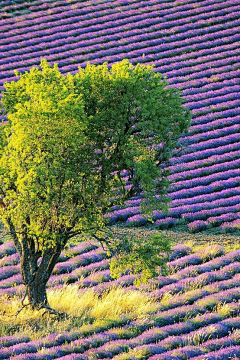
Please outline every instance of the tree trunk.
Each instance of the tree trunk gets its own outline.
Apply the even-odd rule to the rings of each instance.
[[[52,273],[54,267],[57,262],[61,252],[62,247],[58,243],[52,248],[47,248],[44,252],[40,264],[38,265],[34,274],[29,274],[29,266],[22,266],[22,270],[26,279],[27,278],[30,280],[25,284],[27,287],[26,292],[29,303],[33,308],[38,309],[42,307],[49,306],[47,298],[46,285]]]
[[[21,255],[20,253],[21,273],[23,282],[26,286],[26,293],[24,299],[27,297],[29,305],[35,309],[39,309],[43,307],[49,306],[47,298],[46,285],[52,273],[54,267],[57,262],[61,252],[62,248],[62,244],[57,244],[53,247],[49,248],[46,248],[42,254],[39,252],[37,253],[33,244],[33,240],[29,238],[25,237],[21,239]],[[40,263],[38,265],[38,259],[42,256]]]
[[[31,283],[27,285],[26,294],[27,294],[28,302],[34,310],[35,309],[39,309],[44,306],[49,306],[47,298],[46,287],[46,283],[45,283],[41,281],[39,282],[34,279]]]
[[[28,236],[26,232],[22,231],[21,234],[17,232],[10,218],[7,220],[13,241],[20,258],[21,272],[23,283],[26,287],[26,292],[22,302],[24,305],[24,301],[27,297],[29,303],[25,306],[31,305],[32,308],[37,309],[44,307],[49,307],[46,290],[46,285],[52,273],[54,267],[58,260],[62,250],[69,238],[65,235],[63,233],[61,239],[52,246],[47,248],[42,252],[38,250],[38,246],[35,242],[33,238]],[[38,261],[41,257],[41,261],[38,265]],[[26,229],[23,225],[22,230]]]

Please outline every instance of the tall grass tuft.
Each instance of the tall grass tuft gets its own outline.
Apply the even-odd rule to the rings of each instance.
[[[43,311],[33,311],[27,307],[21,311],[17,317],[15,317],[16,312],[21,308],[21,301],[18,297],[14,297],[8,300],[7,296],[0,297],[0,336],[23,334],[30,337],[33,340],[50,334],[54,332],[62,332],[71,330],[91,324],[91,329],[95,326],[105,327],[110,327],[120,323],[125,319],[133,320],[134,319],[146,318],[150,314],[155,312],[159,309],[159,304],[142,291],[125,289],[120,287],[113,288],[105,293],[100,294],[92,289],[88,289],[84,291],[80,291],[76,285],[70,285],[57,289],[52,288],[48,290],[48,297],[50,306],[60,312],[64,312],[68,315],[67,319],[59,321],[56,317],[52,317],[49,315],[43,315]]]

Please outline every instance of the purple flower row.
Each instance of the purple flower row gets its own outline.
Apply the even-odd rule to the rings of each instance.
[[[189,204],[190,205],[198,203],[210,202],[219,199],[230,198],[235,196],[240,195],[240,186],[237,186],[232,188],[220,191],[215,192],[205,195],[205,194],[193,197],[188,197],[181,200],[181,199],[174,200],[170,203],[172,207],[177,207]]]
[[[29,47],[20,48],[18,56],[15,49],[11,54],[11,49],[5,53],[2,52],[3,60],[0,60],[0,64],[4,64],[6,61],[5,56],[11,56],[12,62],[22,60],[26,60],[34,55],[36,57],[44,56],[53,54],[62,53],[63,49],[68,56],[86,52],[88,53],[100,50],[105,47],[109,48],[118,48],[120,44],[125,46],[125,43],[133,43],[135,48],[143,45],[145,47],[149,45],[153,46],[163,42],[170,42],[187,38],[191,38],[197,35],[198,37],[203,32],[209,35],[209,29],[201,29],[186,31],[183,25],[180,30],[179,28],[180,34],[171,36],[167,33],[170,31],[166,31],[168,36],[162,40],[164,32],[160,23],[160,31],[156,31],[156,26],[154,26],[154,33],[149,34],[150,29],[148,29],[148,40],[146,40],[146,33],[139,35],[131,35],[133,30],[121,33],[126,37],[126,40],[119,39],[119,35],[113,35],[100,38],[100,43],[96,44],[98,38],[82,40],[82,35],[69,38],[69,37],[64,40],[56,40],[50,44],[51,48],[44,47],[36,45]],[[211,27],[211,32],[215,32],[218,33],[221,29],[225,27],[225,24],[220,24]],[[239,25],[239,20],[231,21],[232,28]],[[216,64],[214,63],[216,67],[223,63],[225,65],[225,59],[221,60],[217,60]],[[189,72],[192,73],[192,67],[184,69],[183,75]],[[168,65],[168,68],[162,67],[162,72],[169,71],[173,68]],[[234,53],[228,61],[235,62],[234,58]],[[4,68],[7,69],[7,62]],[[3,50],[7,51],[7,46]],[[24,43],[20,42],[23,47]],[[160,62],[155,65],[159,66]],[[43,40],[41,37],[41,45]],[[114,37],[114,41],[110,39]],[[234,13],[236,17],[238,15]],[[180,67],[184,67],[184,64]],[[8,67],[12,69],[12,66]],[[106,46],[102,45],[105,43]],[[205,64],[204,68],[206,68]]]
[[[239,168],[240,162],[239,158],[235,160],[229,161],[227,162],[200,168],[187,171],[184,171],[180,173],[175,173],[169,176],[169,180],[172,182],[176,182],[180,180],[206,176],[209,175],[213,173],[220,172],[232,169],[235,169]],[[238,137],[240,141],[240,139],[239,134],[234,134],[235,135],[229,136],[227,136],[236,141]]]
[[[231,222],[231,226],[232,225],[236,224],[235,220],[240,219],[240,213],[226,213],[228,214],[224,214],[217,216],[213,217],[209,217],[207,220],[208,223],[214,226],[218,226],[222,224],[224,222]]]
[[[197,274],[201,274],[206,272],[219,270],[220,269],[225,266],[230,265],[235,262],[239,262],[240,260],[240,250],[236,250],[220,257],[218,257],[207,262],[199,265],[191,265],[179,271],[172,275],[171,274],[171,278],[179,281],[180,280],[194,276],[197,276]],[[226,268],[228,272],[228,270],[230,269]]]
[[[191,188],[195,191],[194,189],[196,186],[196,191],[198,191],[198,187],[209,186],[213,183],[212,188],[212,190],[216,190],[220,188],[221,189],[224,183],[223,181],[228,181],[229,179],[229,182],[235,178],[238,179],[236,180],[237,182],[239,177],[240,175],[240,169],[230,169],[230,170],[219,172],[206,176],[200,178],[196,178],[192,179],[179,181],[175,183],[171,184],[170,188],[171,196],[173,196],[173,192],[176,191],[183,190]],[[207,189],[203,191],[209,192]],[[177,194],[180,195],[180,193]]]
[[[91,264],[87,265],[76,268],[69,273],[60,274],[56,275],[52,275],[49,280],[47,286],[49,287],[53,287],[67,283],[74,283],[78,282],[79,278],[82,277],[86,277],[93,272],[105,270],[109,269],[109,263],[108,259],[103,259],[105,260],[89,263]]]
[[[42,45],[43,38],[41,38],[41,44],[28,47],[20,48],[20,54],[18,55],[16,49],[12,52],[14,56],[12,56],[11,51],[7,51],[7,46],[3,47],[7,54],[2,53],[3,58],[0,62],[1,65],[7,62],[5,58],[11,55],[12,62],[21,60],[25,60],[30,57],[32,57],[32,52],[34,52],[34,56],[44,56],[52,54],[61,53],[61,57],[62,55],[64,45],[64,50],[68,56],[70,56],[74,48],[81,49],[81,53],[86,50],[89,53],[89,47],[93,41],[94,44],[100,38],[100,44],[95,46],[95,51],[101,49],[105,46],[103,44],[106,38],[107,43],[106,45],[108,48],[116,46],[119,47],[120,43],[118,42],[120,41],[122,45],[126,42],[131,42],[135,44],[135,47],[140,45],[140,41],[146,40],[146,33],[142,34],[144,35],[131,36],[132,33],[136,32],[136,30],[122,32],[121,34],[125,36],[127,40],[120,40],[123,38],[118,34],[112,35],[108,35],[105,37],[82,40],[82,35],[69,38],[68,36],[65,40],[57,40],[51,43],[51,49],[47,49],[46,44],[43,50]],[[188,61],[185,66],[185,62],[174,62],[173,65],[169,64],[165,66],[162,66],[162,59],[156,62],[156,66],[161,66],[161,71],[162,73],[171,71],[172,69],[179,68],[181,63],[181,68],[188,66]],[[157,38],[158,40],[152,40],[152,46],[156,41],[160,41],[159,37],[161,38],[164,32],[162,29],[161,23],[158,27],[162,30],[156,32],[156,25],[152,28],[154,28],[153,32],[149,34],[150,28],[148,30],[148,34],[147,38],[149,43],[151,37]],[[213,61],[211,56],[202,59],[201,65],[206,69],[207,65],[204,61],[208,61],[210,65],[208,66],[213,66],[212,60]],[[228,58],[228,62],[236,61],[234,56],[236,51],[233,50],[232,52],[228,52],[227,56]],[[191,31],[191,34],[187,35],[185,29],[182,29],[182,32],[179,34],[184,34],[184,36],[194,36],[194,35]],[[225,60],[219,60],[219,56],[217,62],[213,64],[218,67],[219,61],[223,61],[223,65],[226,60],[226,56],[224,56]],[[193,66],[197,64],[192,61],[191,67],[185,69],[192,72]],[[231,22],[232,27],[239,25],[234,21]],[[173,41],[172,36],[167,37],[167,41]],[[112,37],[116,41],[110,41]],[[24,46],[24,42],[21,42],[21,46]],[[178,31],[181,30],[178,26]],[[212,30],[215,27],[211,27]],[[23,52],[27,54],[23,55]],[[2,76],[6,76],[4,73]],[[216,29],[217,31],[220,29]],[[6,64],[5,67],[6,70]]]
[[[0,289],[4,289],[16,286],[22,284],[22,277],[20,273],[17,273],[13,275],[10,275],[6,278],[0,281]]]
[[[158,228],[159,229],[165,229],[170,228],[175,225],[177,224],[177,219],[176,219],[172,217],[165,217],[164,219],[160,219],[156,220],[156,223],[155,221],[154,226]]]
[[[6,256],[1,259],[0,260],[0,267],[12,265],[17,265],[19,262],[19,257],[18,253],[14,253],[14,254],[7,256]]]
[[[228,126],[223,129],[216,129],[208,131],[207,131],[204,133],[197,134],[193,135],[189,135],[186,137],[181,139],[181,141],[184,145],[185,142],[187,145],[197,143],[204,141],[205,141],[208,139],[213,139],[218,138],[224,136],[226,136],[230,134],[239,133],[240,129],[240,124],[233,124],[235,125]]]
[[[200,20],[198,25],[198,15],[196,16],[194,16],[194,24],[190,24],[192,25],[188,27],[190,28],[199,27],[199,26],[202,27],[202,23]],[[179,19],[171,22],[171,27],[175,26],[182,25],[183,21],[183,19]],[[164,28],[164,26],[168,28],[168,22],[165,22],[161,24]],[[169,6],[169,4],[165,2],[163,6],[162,4],[162,9],[164,9],[164,7]],[[220,21],[222,22],[222,20],[220,16],[219,17],[218,15],[217,20],[220,17]],[[208,2],[205,1],[204,4],[207,5],[208,5]],[[59,34],[60,29],[58,28],[55,29],[58,31]],[[29,37],[32,37],[30,34]],[[25,36],[28,34],[24,34]],[[40,34],[41,36],[44,34]],[[159,2],[160,1],[156,2],[159,3]],[[103,35],[103,33],[100,34]],[[46,40],[45,38],[44,41]],[[112,30],[114,30],[113,28]],[[94,37],[96,37],[95,35]],[[192,4],[192,1],[191,2]],[[216,22],[216,19],[215,20]]]
[[[125,58],[127,52],[129,60],[134,59],[135,63],[138,60],[137,57],[142,57],[143,53],[151,53],[155,54],[152,60],[154,61],[158,54],[173,47],[177,47],[178,51],[185,51],[191,47],[189,44],[190,38],[186,43],[189,47],[183,47],[183,43],[177,42],[170,45],[163,45],[163,44],[155,46],[141,43],[135,44],[133,50],[131,45],[118,47],[114,49],[108,49],[95,52],[89,46],[87,55],[79,55],[79,50],[77,50],[72,54],[64,52],[60,59],[55,55],[50,55],[46,56],[47,60],[51,62],[54,61],[58,61],[60,68],[65,71],[70,71],[77,70],[79,64],[84,67],[89,60],[93,63],[101,63],[102,59],[107,60],[110,62],[118,61]],[[232,69],[232,65],[216,68],[214,68],[200,73],[194,73],[194,78],[209,76],[220,73],[228,72]],[[39,61],[38,58],[33,58],[23,61],[18,61],[16,64],[11,62],[11,68],[17,67],[19,71],[25,70]],[[181,77],[173,74],[169,73],[166,74],[169,78],[168,83],[173,84],[177,81],[178,83],[185,80],[186,76]],[[195,39],[191,39],[191,41],[194,45],[195,49],[208,47],[212,47],[213,45],[211,41],[205,43],[203,38],[200,43],[195,43]],[[214,40],[214,45],[224,44],[227,40],[224,38]],[[236,34],[231,36],[231,41],[235,39],[235,41],[240,39],[240,35]],[[77,65],[67,65],[73,61]],[[136,49],[137,45],[141,47],[139,50]],[[62,57],[66,57],[66,60],[61,60]],[[156,67],[157,72],[162,70]],[[6,70],[6,66],[0,66]],[[173,80],[169,77],[173,77],[176,80]],[[5,76],[10,76],[7,72]],[[119,49],[121,49],[121,53],[119,53]]]
[[[53,275],[55,274],[59,274],[70,273],[70,272],[78,267],[82,266],[87,265],[94,262],[103,260],[106,256],[106,253],[100,249],[98,250],[94,250],[75,256],[75,257],[64,262],[57,263],[53,271]]]
[[[208,353],[207,356],[195,356],[190,359],[194,360],[202,360],[206,359],[211,360],[223,360],[227,359],[238,360],[240,357],[240,346],[238,345],[234,346],[231,346],[227,348],[223,348],[223,349],[211,352]]]
[[[135,22],[139,19],[139,20],[146,16],[145,13],[150,13],[159,14],[166,12],[167,10],[160,11],[158,5],[154,5],[145,7],[144,8],[145,12],[141,16],[135,14],[137,13],[136,9],[132,9],[127,6],[126,10],[120,12],[110,8],[99,13],[100,16],[97,16],[97,12],[93,12],[89,14],[83,15],[79,14],[80,10],[70,10],[59,13],[60,14],[56,13],[52,15],[46,15],[42,17],[40,16],[34,19],[20,21],[15,24],[11,24],[3,26],[3,35],[15,35],[20,33],[23,29],[27,27],[29,32],[39,31],[49,29],[51,34],[53,28],[71,24],[71,27],[74,27],[81,22],[81,26],[84,27],[92,26],[97,27],[101,26],[105,28],[109,27],[109,22],[120,22],[124,25],[123,18],[128,18],[128,21]],[[153,11],[156,9],[157,11]]]
[[[224,88],[207,90],[204,92],[199,93],[201,94],[195,94],[187,95],[186,89],[183,93],[183,94],[185,101],[185,105],[189,107],[192,105],[190,104],[196,104],[195,107],[200,107],[200,103],[204,105],[208,105],[207,101],[221,101],[222,98],[223,100],[223,96],[225,96],[233,94],[239,92],[240,88],[240,86],[238,85],[228,86],[225,84]],[[212,67],[209,65],[213,65],[213,64],[211,60],[208,67]],[[227,60],[230,61],[234,59],[231,57]],[[191,126],[189,130],[191,131]]]
[[[234,332],[227,336],[222,335],[227,328],[222,322],[213,326],[214,331],[218,329],[222,336],[220,338],[216,337],[215,332],[209,336],[210,340],[208,340],[208,332],[205,333],[205,327],[202,334],[200,331],[192,334],[192,338],[195,334],[195,343],[193,339],[193,345],[184,345],[192,342],[190,340],[187,336],[185,336],[177,339],[173,338],[174,343],[177,345],[178,341],[183,346],[176,349],[168,351],[162,354],[149,357],[149,359],[154,360],[166,360],[179,359],[177,360],[195,359],[204,360],[202,359],[217,360],[221,360],[230,359],[230,355],[240,355],[240,349],[238,337],[238,330],[235,330]],[[194,344],[198,342],[198,340],[201,344],[197,346]],[[161,354],[161,351],[158,351],[157,354]],[[219,350],[212,351],[215,348]],[[161,350],[160,343],[159,345],[158,345]],[[211,327],[209,325],[209,330]],[[189,333],[189,337],[191,336]]]
[[[191,124],[192,125],[196,125],[210,123],[215,120],[218,119],[223,119],[227,117],[234,117],[239,115],[238,111],[230,108],[231,109],[221,110],[223,111],[214,112],[207,114],[202,115],[197,118],[193,118]],[[240,71],[234,71],[234,77],[233,77],[235,80],[237,75],[239,78],[240,72]],[[228,78],[228,74],[224,73],[226,74],[221,74],[227,76]],[[230,79],[225,79],[225,81],[230,81]]]
[[[227,109],[234,108],[236,105],[236,107],[240,105],[240,101],[238,100],[231,100],[225,103],[220,103],[214,106],[209,106],[201,107],[201,109],[193,109],[192,112],[193,116],[198,117],[196,116],[201,115],[206,114],[210,112],[216,112],[221,111]],[[226,66],[224,70],[228,71],[228,69],[231,70],[227,67]],[[223,70],[222,67],[221,70]]]
[[[200,151],[202,150],[197,150],[193,152],[188,153],[188,147],[181,152],[187,152],[186,154],[181,154],[178,156],[172,157],[170,160],[170,164],[173,165],[185,162],[186,163],[196,160],[206,159],[212,156],[219,155],[227,153],[234,151],[238,151],[240,150],[240,146],[239,142],[230,143],[222,146],[207,149]]]
[[[230,220],[232,219],[228,219],[228,221],[221,224],[220,226],[222,230],[230,231],[238,229],[240,230],[240,212],[238,218],[232,221]]]
[[[11,32],[15,35],[18,31],[20,26],[27,26],[32,31],[42,29],[54,27],[61,25],[70,23],[74,25],[80,21],[82,21],[83,28],[86,22],[88,26],[100,22],[105,23],[116,20],[121,21],[123,16],[126,18],[127,16],[129,17],[128,21],[133,22],[137,21],[135,15],[137,9],[129,10],[129,5],[126,11],[117,12],[108,8],[106,12],[101,13],[101,15],[108,14],[112,11],[114,13],[106,16],[97,17],[97,13],[93,12],[94,18],[87,17],[86,21],[84,21],[84,16],[78,16],[79,10],[72,10],[58,14],[51,15],[47,16],[43,16],[45,24],[40,16],[35,20],[31,19],[28,21],[19,22],[16,24],[10,24],[2,27],[4,32],[4,30],[11,34]],[[195,15],[197,10],[191,8],[188,12],[184,6],[182,12],[177,11],[173,13],[173,8],[166,9],[166,2],[164,7],[159,11],[159,5],[147,6],[144,7],[145,13],[149,13],[152,15],[147,17],[152,17],[153,12],[154,9],[158,9],[157,14],[167,22],[174,21],[173,17],[182,20],[187,17],[191,17],[192,13]],[[209,18],[213,12],[215,16],[221,16],[229,13],[228,8],[225,11],[224,7],[229,7],[233,5],[231,1],[226,1],[225,4],[217,4],[214,6],[211,5],[206,7],[202,6],[200,7],[201,11],[197,11],[198,18],[202,19],[206,19],[206,13],[209,13]],[[63,14],[67,15],[67,19],[63,19]],[[141,2],[138,7],[141,8]],[[51,21],[58,19],[60,21]],[[168,14],[169,12],[169,16],[163,16]]]
[[[215,139],[210,139],[205,141],[201,141],[201,143],[197,144],[189,144],[185,151],[189,154],[194,152],[199,151],[202,149],[202,151],[215,148],[215,153],[219,154],[217,149],[216,151],[216,148],[218,148],[225,145],[226,146],[230,146],[230,144],[233,144],[239,142],[239,135],[240,134],[237,133],[233,134],[225,136]]]
[[[198,73],[192,72],[194,73],[184,76],[180,76],[168,78],[168,83],[171,85],[176,85],[182,89],[192,87],[200,87],[205,84],[210,82],[214,82],[218,81],[225,80],[237,77],[239,69],[234,69],[232,65],[228,66],[219,67],[215,69],[214,68],[206,70],[207,71],[202,71]],[[231,41],[229,37],[222,39],[223,41],[217,41],[207,42],[207,44],[202,43],[198,44],[198,48],[210,48],[213,46],[221,46],[224,39],[226,43]],[[239,42],[239,39],[237,35],[233,35],[233,41]],[[191,46],[184,48],[185,51],[192,51]],[[161,68],[156,67],[156,71],[157,70],[161,71]],[[181,52],[180,48],[177,53]],[[197,52],[200,49],[196,49]],[[170,56],[171,53],[167,55]]]
[[[187,199],[186,204],[180,204],[183,202],[179,201],[179,204],[173,204],[169,209],[170,217],[166,218],[166,214],[159,212],[155,211],[152,217],[154,221],[160,220],[154,224],[162,228],[170,226],[176,224],[176,218],[181,217],[190,221],[200,219],[205,219],[210,216],[214,216],[222,214],[229,209],[229,213],[230,211],[237,212],[239,209],[239,195],[238,188],[232,188],[233,195],[229,197],[219,198],[219,196],[200,196],[198,198],[200,197],[197,202],[190,198],[192,200]],[[135,212],[140,212],[140,206],[132,206],[119,210],[113,211],[106,216],[108,220],[111,224],[117,221],[122,221],[127,219],[127,225],[131,225],[131,221],[135,225],[142,225],[148,223],[147,218],[140,214],[138,217]],[[225,191],[228,195],[231,191],[227,190]],[[135,216],[130,214],[135,213]],[[193,231],[195,227],[193,224]]]
[[[165,310],[173,308],[175,309],[180,306],[184,304],[193,304],[193,303],[203,309],[212,310],[217,304],[226,302],[226,303],[238,300],[240,299],[240,287],[239,289],[240,274],[236,274],[232,279],[224,280],[219,282],[204,286],[200,289],[196,289],[179,295],[170,299],[167,304],[161,305],[160,309]],[[156,292],[153,297],[157,297]]]
[[[218,129],[234,125],[239,123],[240,121],[240,115],[233,117],[227,117],[223,119],[218,119],[205,124],[193,125],[190,126],[188,134],[191,135],[202,133],[216,129]],[[225,88],[228,89],[230,88]]]
[[[184,54],[179,57],[179,55],[175,60],[173,57],[174,62],[181,63],[183,62],[179,60],[184,60],[181,58],[185,58],[187,55],[187,59],[190,55],[189,53],[185,54]],[[230,46],[225,44],[220,48],[218,48],[218,56],[220,51],[221,52],[228,48]],[[3,73],[2,75],[3,77],[7,77],[10,76],[6,73]],[[169,68],[169,61],[170,61],[169,57],[167,57],[167,62]],[[235,47],[234,46],[234,44],[232,41],[231,43],[231,48]],[[203,56],[206,51],[207,50],[202,50],[203,54],[202,54]],[[198,55],[200,59],[201,58],[200,53],[198,51]],[[161,60],[159,61],[162,61],[162,58],[163,54],[161,52]],[[13,78],[11,79],[6,79],[6,81],[9,80],[7,81],[13,80]],[[42,37],[41,40],[42,41],[43,41]],[[13,46],[13,44],[10,45]],[[215,53],[214,51],[213,55]],[[142,59],[139,60],[142,61]],[[155,63],[158,64],[158,62]],[[123,28],[122,30],[124,30]],[[16,40],[17,42],[17,39]],[[238,50],[238,47],[237,48]]]
[[[230,78],[234,76],[238,76],[238,71],[230,71],[230,72],[218,75],[219,79],[219,80],[223,80],[225,78]],[[62,72],[66,72],[70,71],[75,72],[80,64],[74,65],[62,66],[61,69]],[[5,77],[4,81],[12,81],[17,79],[13,75],[13,71],[9,72],[4,72],[3,76]],[[194,80],[189,82],[188,80],[187,85],[188,86],[199,86],[201,85],[197,79]],[[142,54],[141,56],[134,59],[135,62],[143,62]],[[208,82],[209,78],[206,78],[206,80],[204,80],[204,84]],[[92,61],[92,63],[99,63],[102,61]],[[156,53],[153,60],[156,60]],[[118,54],[118,59],[115,60],[120,60],[119,56]],[[23,69],[22,70],[26,70],[26,68],[21,68]],[[162,70],[160,69],[155,69],[160,71]],[[165,55],[169,56],[169,53]],[[84,64],[83,62],[81,65],[83,66]],[[183,87],[183,84],[181,84],[181,87]],[[161,52],[161,56],[163,55]],[[76,59],[73,61],[77,61]],[[21,70],[21,69],[17,68],[20,70]],[[108,60],[109,62],[109,57]],[[86,66],[86,61],[85,64]],[[177,85],[179,84],[174,84]]]
[[[225,213],[234,212],[232,213],[239,212],[240,212],[240,204],[236,204],[238,205],[234,205],[210,209],[206,209],[198,211],[193,212],[183,213],[181,211],[181,218],[182,218],[189,222],[191,221],[198,220],[205,220],[209,218],[210,217],[224,214]]]
[[[5,266],[0,268],[0,280],[3,280],[8,278],[14,275],[19,273],[20,269],[20,264],[16,265]]]
[[[197,274],[195,276],[191,276],[184,278],[180,279],[176,282],[167,285],[163,287],[152,292],[152,295],[157,297],[159,300],[163,297],[165,293],[170,292],[168,293],[174,294],[181,293],[189,291],[194,288],[198,288],[210,284],[214,286],[214,282],[218,282],[232,278],[235,274],[239,275],[240,271],[240,265],[238,261],[237,261],[225,266],[218,270],[212,271],[207,271],[203,273]],[[216,286],[217,288],[217,283]]]
[[[190,265],[195,265],[200,264],[203,262],[205,262],[210,259],[221,256],[224,254],[224,249],[222,246],[218,245],[219,246],[213,245],[215,246],[210,246],[203,250],[200,250],[194,253],[180,258],[170,262],[167,265],[171,272],[179,271],[179,270],[184,268]]]
[[[214,155],[211,156],[204,159],[189,161],[185,163],[181,164],[181,157],[179,157],[179,163],[177,163],[166,168],[172,171],[170,172],[175,174],[181,172],[189,170],[192,170],[196,168],[206,167],[214,164],[227,162],[238,159],[239,157],[239,151],[233,151],[221,154],[218,154],[218,151],[216,150]],[[224,134],[224,130],[222,130],[223,135]]]
[[[202,203],[196,203],[183,205],[176,207],[171,207],[169,210],[173,215],[177,217],[181,215],[183,213],[185,214],[189,212],[190,213],[195,213],[201,211],[212,209],[216,209],[219,207],[224,207],[237,205],[239,204],[240,196],[236,195],[229,198],[222,198],[224,199],[218,198],[217,200],[201,202]]]
[[[134,353],[146,349],[148,355],[152,353],[159,354],[165,352],[166,355],[170,355],[169,348],[172,349],[179,346],[183,346],[187,343],[194,344],[197,338],[201,341],[208,340],[209,338],[214,339],[227,336],[229,331],[231,328],[223,321],[215,323],[218,318],[217,316],[213,317],[209,317],[210,324],[198,330],[193,330],[194,328],[191,323],[176,324],[188,334],[184,335],[171,335],[171,332],[175,330],[174,326],[167,326],[160,328],[155,327],[128,341],[124,340],[113,340],[97,348],[86,351],[84,354],[88,356],[97,358],[105,356],[107,357],[111,357],[124,351],[129,351],[129,348],[134,348]],[[205,320],[206,316],[201,317]],[[164,359],[168,359],[168,357],[164,357]]]
[[[195,199],[199,196],[200,196],[213,193],[213,198],[215,192],[217,193],[221,193],[221,197],[225,192],[231,191],[236,187],[238,187],[240,183],[240,178],[239,176],[234,177],[230,177],[226,180],[219,180],[207,183],[205,185],[201,185],[197,186],[197,184],[193,183],[193,188],[184,187],[182,188],[184,189],[173,192],[168,193],[173,200],[172,202],[174,205],[174,201],[178,199],[183,199],[179,201],[184,201],[186,198],[186,202],[188,202],[188,198],[195,198]],[[179,182],[183,185],[184,185],[184,180],[183,182]],[[192,181],[190,180],[191,181],[186,181],[187,184]],[[200,195],[197,194],[202,194]]]
[[[15,253],[16,253],[16,249],[15,249],[13,241],[5,243],[4,243],[0,245],[0,259],[7,255],[11,255]]]

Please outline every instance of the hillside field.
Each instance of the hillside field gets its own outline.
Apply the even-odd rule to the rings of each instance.
[[[24,289],[19,271],[19,258],[11,242],[5,242],[0,247],[0,359],[125,359],[200,359],[240,359],[240,244],[233,245],[237,238],[233,235],[225,235],[221,240],[225,247],[214,241],[207,243],[207,239],[199,245],[199,235],[192,235],[192,239],[184,244],[177,242],[184,239],[178,234],[170,232],[173,243],[172,251],[167,265],[169,274],[165,277],[160,275],[139,289],[133,283],[135,276],[127,274],[116,280],[111,278],[106,252],[94,242],[88,241],[72,243],[61,255],[59,263],[56,265],[48,284],[48,294],[50,305],[59,311],[67,313],[68,319],[58,321],[55,317],[34,313],[26,308],[16,317],[14,316],[21,307],[21,300],[24,294]],[[156,230],[138,229],[135,235],[140,237],[149,235]],[[115,227],[115,231],[124,233],[130,230]]]
[[[153,219],[157,228],[166,228],[180,224],[187,224],[190,231],[196,232],[217,227],[226,232],[238,228],[240,221],[240,114],[239,77],[240,5],[238,0],[222,0],[212,1],[187,0],[179,1],[149,0],[137,1],[133,0],[65,1],[21,0],[15,1],[5,0],[0,2],[1,11],[0,16],[1,37],[0,46],[0,91],[4,90],[3,82],[16,80],[14,69],[24,72],[34,66],[38,66],[42,57],[46,58],[50,64],[58,63],[60,71],[64,74],[77,72],[79,66],[84,67],[89,61],[94,64],[106,62],[112,64],[126,58],[133,63],[155,64],[155,70],[161,72],[170,85],[180,89],[186,105],[192,112],[192,121],[188,134],[181,139],[182,150],[174,153],[167,167],[171,170],[169,196],[172,200],[169,214],[164,214],[156,210]],[[111,224],[122,221],[128,226],[147,225],[147,221],[140,212],[141,198],[135,198],[125,204],[124,209],[114,209],[108,218]]]
[[[106,215],[113,232],[127,236],[147,237],[160,231],[172,238],[172,250],[167,262],[168,276],[162,276],[160,268],[158,277],[137,288],[134,284],[135,276],[127,273],[117,280],[111,277],[107,254],[97,243],[88,239],[74,238],[62,253],[47,286],[49,302],[53,308],[68,315],[61,319],[42,312],[32,312],[27,306],[16,316],[22,305],[24,287],[20,273],[19,257],[10,238],[0,228],[0,359],[29,360],[39,359],[84,360],[106,359],[123,360],[240,360],[240,113],[240,0],[92,0],[88,1],[70,0],[0,0],[0,100],[4,89],[4,82],[16,80],[14,69],[23,72],[40,64],[41,58],[46,58],[50,64],[57,63],[62,74],[74,73],[89,62],[96,64],[112,64],[126,58],[133,63],[155,64],[155,70],[161,72],[171,86],[179,88],[184,99],[184,105],[192,111],[192,120],[188,133],[180,139],[179,146],[166,166],[171,170],[169,196],[171,200],[169,214],[154,211],[152,224],[140,212],[141,197],[132,198],[121,208],[114,208]],[[0,114],[0,122],[6,118]]]

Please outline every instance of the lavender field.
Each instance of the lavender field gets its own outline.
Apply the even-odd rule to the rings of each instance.
[[[175,359],[206,359],[213,360],[240,359],[240,249],[226,251],[222,245],[210,245],[195,251],[187,245],[179,244],[173,246],[167,265],[169,274],[165,277],[160,274],[157,278],[142,286],[140,290],[134,286],[134,275],[125,275],[117,280],[111,278],[108,259],[105,252],[93,242],[86,241],[76,245],[73,244],[61,254],[60,261],[56,266],[48,284],[49,302],[62,311],[68,311],[70,319],[65,321],[65,327],[58,323],[54,331],[49,333],[49,325],[45,324],[45,332],[39,333],[41,320],[31,319],[31,313],[22,311],[21,326],[17,323],[13,312],[15,303],[20,307],[24,291],[20,274],[19,259],[11,242],[3,243],[0,247],[0,359],[126,359]],[[120,302],[122,312],[116,312]]]
[[[192,110],[192,122],[188,134],[181,139],[182,152],[176,151],[168,164],[171,184],[169,194],[171,201],[169,214],[155,212],[153,219],[156,227],[160,229],[186,223],[191,232],[197,232],[205,229],[218,228],[226,232],[239,228],[240,220],[240,116],[239,75],[240,5],[238,0],[223,0],[211,1],[185,0],[179,1],[149,0],[139,1],[117,0],[81,1],[72,0],[64,1],[21,0],[15,1],[5,0],[0,2],[0,26],[1,30],[0,53],[0,91],[4,90],[3,82],[15,80],[14,69],[24,72],[34,66],[38,66],[42,57],[46,58],[50,64],[57,62],[62,73],[76,72],[79,66],[85,66],[88,61],[95,64],[100,64],[107,61],[110,65],[127,57],[132,63],[155,64],[155,69],[165,75],[169,84],[180,89],[185,100],[185,105]],[[108,218],[111,224],[121,221],[130,226],[146,225],[147,221],[140,212],[141,199],[135,198],[128,202],[123,209],[113,209]]]

